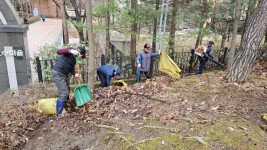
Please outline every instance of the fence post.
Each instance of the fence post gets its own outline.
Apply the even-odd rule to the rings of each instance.
[[[40,60],[38,55],[36,58],[37,69],[38,77],[39,82],[43,82],[42,72],[41,67],[41,65]]]
[[[225,60],[227,55],[228,49],[228,47],[226,47],[225,46],[224,51],[223,57],[222,64],[226,65]]]
[[[47,69],[48,65],[48,62],[46,58],[45,62],[44,66],[45,64],[45,68],[43,69]]]
[[[115,55],[114,57],[115,49],[115,47],[112,43],[111,50],[111,56],[113,66],[115,63],[115,57],[114,59]]]
[[[189,72],[192,72],[193,70],[193,66],[195,55],[194,57],[195,50],[193,49],[191,49],[191,54],[189,62],[190,66],[189,67]]]
[[[105,65],[105,55],[103,53],[101,56],[101,66],[104,65]]]
[[[53,60],[50,60],[50,64],[52,69],[53,69]]]

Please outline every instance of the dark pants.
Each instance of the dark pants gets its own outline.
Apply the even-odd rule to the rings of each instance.
[[[58,99],[61,100],[65,101],[69,98],[70,90],[68,79],[68,77],[57,71],[53,70],[52,71],[52,79],[55,84],[56,84],[58,91],[58,97],[59,95]]]
[[[103,74],[101,73],[103,72],[97,71],[97,74],[101,82],[100,87],[105,87],[109,86],[106,84],[106,80],[107,80]]]
[[[140,71],[140,79],[141,81],[141,76],[144,74],[148,80],[149,79],[151,78],[151,75],[149,71],[145,72],[147,71]]]
[[[200,65],[196,73],[196,75],[201,74],[202,74],[206,64],[208,61],[208,59],[204,57],[199,57]]]

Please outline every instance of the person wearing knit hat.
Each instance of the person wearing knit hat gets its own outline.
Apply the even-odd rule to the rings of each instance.
[[[145,75],[147,79],[151,78],[150,67],[151,62],[151,58],[159,55],[159,53],[152,53],[151,51],[151,47],[149,43],[146,43],[144,46],[144,48],[138,52],[136,60],[136,62],[139,72],[140,72],[137,77],[136,82],[140,82],[141,76],[142,74],[146,74]]]

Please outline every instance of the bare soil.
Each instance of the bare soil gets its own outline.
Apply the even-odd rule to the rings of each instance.
[[[243,84],[227,83],[224,78],[226,73],[222,71],[207,72],[200,76],[190,76],[179,79],[173,79],[166,76],[155,77],[142,83],[133,84],[126,87],[112,86],[108,88],[98,88],[93,91],[94,98],[91,102],[79,108],[69,109],[67,114],[61,118],[41,114],[32,108],[38,99],[56,97],[56,87],[52,84],[36,84],[23,87],[20,91],[20,97],[14,98],[10,92],[6,92],[0,96],[2,104],[0,107],[0,149],[86,149],[90,150],[97,149],[101,150],[108,149],[212,149],[267,149],[267,122],[262,119],[262,115],[267,112],[267,77],[266,64],[262,63],[258,63],[255,67],[247,82]]]

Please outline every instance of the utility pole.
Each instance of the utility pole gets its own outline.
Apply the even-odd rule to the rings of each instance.
[[[164,48],[163,45],[163,36],[165,32],[167,19],[168,10],[169,0],[162,0],[161,11],[160,23],[159,27],[158,36],[159,37],[158,40],[158,45],[157,49],[160,50]]]

